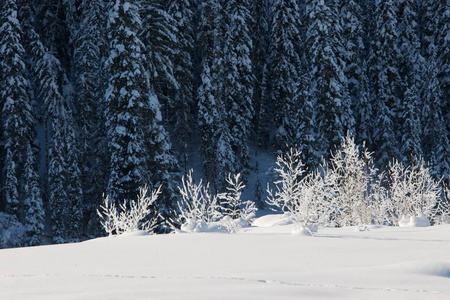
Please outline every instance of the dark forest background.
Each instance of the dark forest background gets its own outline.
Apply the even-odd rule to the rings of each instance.
[[[45,235],[57,242],[73,241],[101,234],[96,211],[104,193],[114,201],[134,198],[140,186],[163,187],[163,194],[157,209],[168,213],[174,207],[179,179],[193,165],[192,154],[198,151],[204,177],[216,191],[221,191],[227,174],[241,172],[246,180],[257,172],[257,166],[251,163],[258,153],[277,153],[297,144],[309,169],[315,167],[349,134],[375,154],[377,167],[384,170],[393,157],[408,166],[424,158],[437,179],[448,180],[450,172],[450,6],[449,0],[254,0],[115,0],[111,1],[95,0],[0,0],[0,192],[0,213],[4,226],[22,225],[27,229],[22,245],[39,245]]]

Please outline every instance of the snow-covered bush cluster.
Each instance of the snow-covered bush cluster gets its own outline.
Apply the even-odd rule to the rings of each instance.
[[[339,149],[332,153],[329,162],[324,162],[315,170],[307,170],[302,160],[302,152],[297,148],[291,148],[288,152],[277,157],[275,171],[279,177],[274,183],[276,189],[267,188],[268,195],[267,202],[273,207],[284,212],[296,226],[295,231],[313,235],[320,226],[354,226],[363,231],[367,225],[424,226],[450,222],[450,208],[447,202],[442,200],[442,195],[449,195],[449,187],[442,189],[442,183],[435,180],[422,160],[416,160],[416,165],[406,166],[393,159],[385,173],[375,168],[372,155],[364,146],[358,147],[351,136],[347,136],[342,141]],[[241,200],[242,192],[245,187],[239,174],[233,175],[229,174],[226,180],[227,186],[225,192],[213,194],[209,183],[204,184],[202,179],[197,185],[194,180],[193,170],[190,170],[187,175],[182,177],[179,189],[180,197],[172,224],[186,232],[236,232],[243,226],[249,225],[255,216],[256,208],[254,202]],[[144,187],[141,191],[137,201],[117,205],[106,199],[98,212],[103,226],[108,234],[119,234],[136,230],[153,230],[157,223],[158,215],[152,207],[160,193],[159,189],[147,197],[148,189]]]
[[[236,232],[243,226],[249,225],[255,216],[256,208],[254,202],[241,200],[242,191],[245,187],[240,178],[240,174],[232,175],[230,174],[227,179],[227,191],[216,195],[212,194],[209,183],[205,185],[201,179],[197,185],[194,181],[193,172],[191,169],[188,174],[182,177],[182,184],[179,188],[181,199],[178,205],[178,209],[179,213],[176,222],[181,225],[181,230],[190,232],[215,231]]]
[[[292,148],[285,154],[278,156],[275,170],[280,178],[275,183],[275,192],[268,187],[268,203],[288,213],[298,230],[312,234],[320,225],[337,226],[355,226],[362,230],[367,225],[373,224],[407,226],[427,226],[430,222],[439,223],[448,221],[450,212],[448,205],[441,200],[442,191],[440,182],[435,181],[423,161],[419,160],[416,165],[405,167],[400,162],[393,160],[387,173],[379,172],[374,166],[372,155],[365,148],[356,146],[353,138],[348,136],[342,140],[341,147],[332,155],[329,163],[323,162],[319,169],[307,172],[301,159],[301,153],[297,148]]]
[[[216,195],[212,194],[209,183],[205,185],[201,179],[197,185],[194,181],[193,171],[191,169],[188,174],[182,177],[182,184],[179,188],[181,197],[177,205],[176,217],[171,223],[177,224],[182,230],[188,232],[237,232],[241,227],[248,226],[255,217],[256,207],[254,202],[241,200],[242,191],[245,187],[240,178],[240,174],[227,176],[227,191]],[[157,225],[159,214],[154,208],[154,204],[160,194],[160,188],[148,195],[148,187],[140,188],[140,193],[136,201],[123,202],[118,205],[110,202],[108,197],[104,198],[104,203],[97,212],[100,218],[102,226],[109,235],[126,233],[138,230],[153,231]]]
[[[103,204],[97,212],[100,218],[102,226],[109,235],[127,233],[139,230],[151,231],[157,226],[158,212],[153,207],[154,204],[161,192],[159,187],[149,195],[148,191],[148,187],[142,187],[136,201],[124,201],[117,206],[115,203],[111,203],[108,197],[105,198]]]

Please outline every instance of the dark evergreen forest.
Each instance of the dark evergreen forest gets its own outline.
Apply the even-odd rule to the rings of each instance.
[[[96,211],[105,194],[113,201],[135,198],[141,186],[162,187],[163,195],[155,208],[168,216],[173,213],[180,177],[192,167],[192,153],[199,153],[204,177],[216,191],[222,191],[227,174],[242,173],[244,180],[254,174],[258,167],[251,163],[258,152],[277,153],[297,144],[308,167],[313,168],[334,149],[347,134],[354,136],[357,143],[373,151],[377,167],[383,171],[393,157],[408,166],[423,157],[437,179],[449,180],[450,170],[450,2],[445,0],[112,0],[0,0],[0,220],[0,227],[21,225],[27,229],[21,245],[40,245],[45,237],[59,243],[102,235]]]

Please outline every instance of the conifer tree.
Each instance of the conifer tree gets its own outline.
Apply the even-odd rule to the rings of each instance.
[[[421,101],[420,94],[422,78],[424,71],[424,60],[420,53],[419,39],[417,35],[417,10],[415,1],[411,0],[403,0],[399,2],[398,21],[398,32],[399,50],[401,54],[399,65],[399,75],[402,81],[401,92],[401,100],[399,123],[401,134],[401,144],[400,151],[405,165],[413,163],[416,158],[422,157],[421,142],[420,143],[421,127],[419,115]]]
[[[436,9],[435,13],[436,21],[436,35],[435,39],[436,55],[438,71],[437,77],[441,86],[442,93],[443,107],[448,109],[444,113],[444,120],[446,124],[447,134],[447,138],[450,139],[450,109],[447,108],[450,107],[450,40],[449,36],[450,28],[450,5],[448,1],[445,0],[435,1]]]
[[[215,155],[216,141],[215,139],[217,134],[220,117],[220,114],[215,96],[210,69],[207,62],[203,62],[202,82],[199,88],[198,117],[198,123],[199,133],[201,138],[200,143],[200,147],[203,157],[203,171],[210,182],[215,183],[216,169],[216,160]]]
[[[66,14],[66,9],[64,6],[63,0],[45,0],[41,1],[36,1],[36,3],[32,3],[36,8],[39,25],[40,30],[38,32],[41,42],[56,59],[60,62],[61,68],[65,73],[70,69],[70,52],[69,41],[71,37],[70,33],[67,27],[67,23],[65,22]]]
[[[103,15],[104,5],[102,0],[83,1],[81,5],[79,32],[74,43],[74,72],[76,76],[75,85],[77,93],[75,106],[77,115],[79,155],[81,178],[84,197],[84,207],[87,219],[97,218],[96,210],[105,190],[107,177],[108,153],[104,138],[106,134],[104,114],[105,104],[103,100],[105,81],[105,75],[103,69],[106,44],[105,27],[105,19]]]
[[[450,144],[446,127],[445,118],[445,112],[442,89],[437,75],[438,71],[436,56],[432,56],[432,59],[425,77],[427,79],[424,85],[424,93],[423,106],[421,114],[422,128],[422,147],[425,159],[430,165],[433,171],[433,175],[437,178],[443,177],[448,180],[450,173]]]
[[[230,170],[232,174],[241,173],[246,174],[249,166],[249,158],[248,139],[250,138],[251,124],[253,116],[253,76],[250,55],[252,47],[252,42],[249,30],[249,26],[251,18],[248,8],[248,2],[240,0],[231,0],[227,2],[226,10],[225,22],[227,29],[225,33],[223,64],[224,79],[223,104],[226,113],[226,117],[225,121],[229,129],[231,141],[231,147],[235,157],[234,162],[234,169]]]
[[[226,121],[226,117],[223,104],[223,42],[223,28],[222,24],[223,12],[220,1],[216,0],[208,0],[201,4],[201,11],[199,29],[199,42],[202,54],[202,62],[201,83],[198,92],[198,125],[200,136],[200,148],[203,158],[203,168],[206,178],[217,191],[222,183],[226,175],[218,171],[228,169],[232,164],[228,158],[232,159],[229,132]]]
[[[340,7],[339,12],[340,26],[342,27],[341,38],[343,41],[343,47],[345,50],[343,58],[345,65],[344,72],[348,82],[348,91],[353,103],[354,103],[359,95],[362,61],[364,48],[363,37],[364,36],[363,29],[363,22],[362,9],[360,1],[350,0],[340,1]]]
[[[329,7],[323,0],[310,2],[307,8],[309,19],[306,40],[306,46],[308,50],[308,57],[311,63],[310,70],[310,77],[312,81],[310,84],[310,92],[314,100],[314,105],[315,115],[317,119],[316,155],[319,154],[318,158],[324,155],[328,155],[331,149],[338,144],[348,131],[352,132],[354,128],[354,121],[351,109],[351,103],[348,91],[347,80],[344,73],[344,54],[345,52],[339,37],[342,33],[337,14],[338,9],[337,4],[333,1]]]
[[[355,113],[356,131],[357,137],[356,139],[359,145],[362,145],[363,143],[369,147],[372,145],[373,135],[374,128],[372,122],[373,118],[372,95],[372,87],[369,83],[367,65],[366,61],[363,65],[359,85],[359,94],[358,99],[359,99],[355,105]]]
[[[27,159],[24,166],[25,179],[24,192],[26,196],[24,200],[25,221],[27,232],[29,239],[28,245],[33,246],[41,244],[41,236],[44,231],[44,219],[45,215],[42,200],[41,191],[39,185],[39,178],[36,169],[36,162],[35,155],[30,144],[29,143],[26,147],[27,156],[26,154]]]
[[[20,220],[20,197],[19,193],[20,169],[20,160],[24,155],[22,149],[24,142],[28,143],[31,131],[30,125],[30,110],[27,86],[27,82],[25,78],[25,65],[23,61],[24,49],[21,43],[21,37],[22,31],[17,17],[18,11],[17,2],[13,0],[3,1],[0,7],[1,9],[0,19],[2,24],[0,28],[0,65],[1,69],[0,82],[0,94],[3,125],[4,131],[3,135],[5,140],[4,150],[5,154],[5,184],[4,189],[7,208],[8,213],[13,214]]]
[[[25,50],[23,46],[24,34],[18,18],[18,9],[17,2],[13,0],[3,1],[1,19],[3,24],[0,28],[0,44],[1,88],[0,97],[4,103],[3,111],[5,146],[6,153],[5,157],[6,175],[4,188],[6,196],[7,211],[17,217],[26,227],[30,245],[38,245],[43,231],[43,221],[44,213],[36,169],[35,154],[32,150],[33,144],[36,134],[36,124],[34,108],[32,104],[30,87],[27,78],[29,73],[24,62],[25,56]]]
[[[155,93],[161,104],[163,104],[165,109],[162,112],[166,122],[171,116],[169,108],[173,106],[171,94],[173,90],[178,90],[178,83],[174,73],[174,62],[172,59],[176,55],[175,51],[178,41],[176,21],[166,10],[164,6],[165,1],[145,0],[139,4],[142,17],[142,28],[140,34],[140,38],[145,46],[145,52],[147,63],[145,67],[149,70],[150,78]]]
[[[47,172],[49,196],[49,206],[51,210],[51,216],[53,235],[53,240],[58,243],[67,242],[69,228],[67,222],[69,217],[70,209],[66,187],[67,179],[67,175],[66,170],[68,161],[65,149],[65,139],[64,139],[67,123],[71,117],[64,102],[64,97],[62,96],[61,87],[58,81],[61,77],[62,71],[58,60],[52,55],[44,50],[45,48],[36,47],[39,52],[39,60],[36,64],[41,96],[44,100],[45,121],[49,134],[47,138],[48,143],[47,158],[48,167]]]
[[[299,51],[301,37],[299,29],[301,25],[300,20],[300,11],[296,0],[277,0],[272,3],[271,12],[270,66],[270,77],[271,101],[273,108],[273,122],[277,129],[276,136],[276,144],[278,148],[283,148],[295,143],[296,133],[298,126],[295,115],[297,107],[301,77],[299,73],[301,66]]]
[[[269,31],[269,9],[267,1],[263,0],[259,0],[255,1],[250,1],[250,12],[253,20],[250,27],[251,29],[252,43],[253,45],[251,55],[252,65],[254,77],[253,92],[253,100],[254,114],[253,123],[254,139],[259,147],[264,148],[268,147],[268,142],[270,135],[270,131],[269,127],[270,121],[267,88],[268,75]]]
[[[111,154],[110,161],[110,173],[108,187],[108,195],[112,202],[125,199],[134,199],[140,186],[147,184],[158,186],[165,184],[165,191],[164,204],[169,205],[174,193],[174,188],[166,184],[172,182],[172,175],[176,166],[176,161],[171,153],[171,146],[164,128],[161,124],[162,119],[159,102],[156,96],[145,66],[145,46],[141,40],[142,24],[140,17],[140,3],[132,3],[122,0],[118,0],[111,4],[109,9],[108,34],[110,53],[107,63],[108,86],[105,96],[107,107],[106,111],[107,123],[108,146]]]
[[[180,148],[180,153],[185,173],[187,172],[189,138],[192,132],[194,100],[194,82],[193,67],[194,45],[194,16],[190,1],[186,0],[174,0],[170,3],[169,10],[170,14],[176,22],[177,34],[177,42],[174,55],[172,59],[174,66],[174,76],[178,84],[178,89],[174,92],[172,102],[172,110],[171,117],[174,124],[175,136]]]
[[[376,7],[374,25],[374,39],[370,49],[368,65],[371,80],[373,87],[372,101],[374,114],[374,128],[372,149],[376,149],[376,161],[379,166],[387,166],[390,160],[399,156],[397,144],[396,125],[398,122],[397,115],[400,105],[400,99],[399,99],[401,79],[399,75],[398,66],[399,57],[397,27],[397,5],[395,1],[389,0],[386,1],[376,0]]]
[[[401,118],[403,122],[401,125],[401,129],[402,135],[400,151],[403,161],[405,165],[412,164],[418,159],[422,157],[421,138],[420,140],[421,132],[421,126],[419,114],[419,89],[416,84],[414,84],[406,89],[404,96],[402,108],[402,114]]]
[[[142,29],[142,24],[139,14],[140,4],[119,0],[111,3],[109,7],[109,18],[107,27],[110,52],[107,62],[106,73],[108,77],[108,86],[105,94],[108,146],[110,153],[110,172],[107,193],[111,202],[133,199],[138,192],[139,187],[149,183],[149,173],[145,142],[149,130],[146,124],[146,118],[154,118],[156,115],[145,115],[149,108],[149,99],[156,96],[149,94],[147,85],[146,72],[143,64],[144,58],[144,45],[138,36]]]

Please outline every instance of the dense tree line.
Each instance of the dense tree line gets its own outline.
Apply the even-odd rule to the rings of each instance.
[[[450,172],[450,48],[448,36],[450,21],[450,6],[447,0],[367,0],[363,1],[325,0],[148,0],[136,1],[0,0],[0,188],[0,211],[12,216],[26,227],[27,245],[38,245],[45,233],[56,242],[71,241],[100,233],[96,211],[105,193],[112,202],[134,198],[141,186],[162,187],[160,199],[153,209],[159,211],[163,219],[170,219],[176,208],[178,180],[191,166],[192,151],[200,153],[204,175],[215,191],[223,191],[227,173],[242,173],[244,182],[258,168],[250,162],[257,151],[281,152],[293,145],[299,145],[305,164],[310,168],[318,166],[349,132],[374,153],[376,166],[383,171],[393,157],[405,164],[414,164],[422,156],[430,166],[435,177],[448,180]]]

